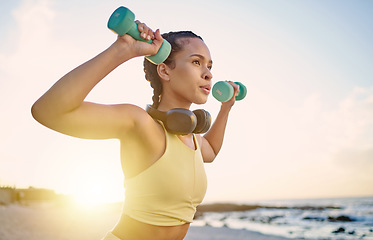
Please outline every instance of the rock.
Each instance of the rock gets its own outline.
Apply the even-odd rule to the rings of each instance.
[[[338,233],[344,233],[345,232],[345,228],[341,227],[340,228],[332,232],[333,233],[337,234]]]
[[[273,220],[284,217],[282,214],[282,216],[280,215],[275,215],[277,216],[268,217],[268,223],[271,223]]]
[[[347,216],[342,215],[337,217],[333,217],[329,216],[328,219],[328,221],[333,222],[351,222],[355,220],[353,219],[348,216]]]
[[[227,216],[225,216],[220,219],[219,220],[220,222],[221,220],[221,222],[226,220],[227,218]]]
[[[355,221],[353,219],[347,216],[340,216],[336,218],[336,221],[348,222]]]
[[[316,221],[321,221],[319,222],[326,220],[324,218],[320,217],[316,217],[306,216],[308,217],[304,217],[303,220],[308,220],[313,221],[311,220]]]

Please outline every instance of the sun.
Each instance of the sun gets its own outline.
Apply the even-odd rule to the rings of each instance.
[[[71,190],[71,194],[76,203],[81,206],[91,206],[103,204],[107,203],[120,202],[124,201],[124,197],[123,190],[124,192],[123,183],[123,179],[119,179],[111,174],[101,175],[94,174],[96,173],[92,171],[86,171],[83,177],[80,173],[79,178],[80,179],[76,179],[74,185]]]
[[[124,200],[119,199],[116,192],[105,189],[104,191],[97,190],[97,188],[90,187],[92,188],[85,188],[85,190],[73,194],[73,198],[76,205],[80,207],[89,207],[107,204],[108,203],[120,202]]]

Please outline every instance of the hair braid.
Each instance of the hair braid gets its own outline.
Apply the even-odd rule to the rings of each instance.
[[[163,87],[162,89],[162,85],[160,81],[153,81],[155,80],[151,81],[151,86],[153,89],[153,98],[152,96],[153,104],[153,108],[158,108],[160,101],[160,97],[162,93]]]

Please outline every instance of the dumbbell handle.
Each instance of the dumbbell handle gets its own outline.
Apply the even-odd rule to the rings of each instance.
[[[212,89],[212,94],[218,101],[223,102],[229,101],[233,96],[234,92],[234,89],[232,85],[231,85],[226,81],[220,81],[216,83],[215,84]],[[238,95],[234,98],[238,101],[243,99],[244,98],[245,98],[247,91],[246,87],[241,83],[239,82],[235,82],[239,87],[239,91]]]
[[[152,40],[146,40],[141,38],[137,23],[133,21],[136,19],[134,13],[125,7],[121,6],[114,11],[110,17],[108,23],[108,28],[115,32],[120,36],[127,34],[137,40],[149,43],[152,43]],[[159,64],[166,60],[169,55],[171,50],[171,46],[169,42],[164,39],[162,45],[157,53],[157,54],[150,56],[146,56],[147,59],[155,64]]]

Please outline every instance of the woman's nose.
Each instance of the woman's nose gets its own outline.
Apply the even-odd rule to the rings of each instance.
[[[203,78],[206,80],[211,80],[213,76],[210,70],[210,69],[207,68],[204,74]]]

